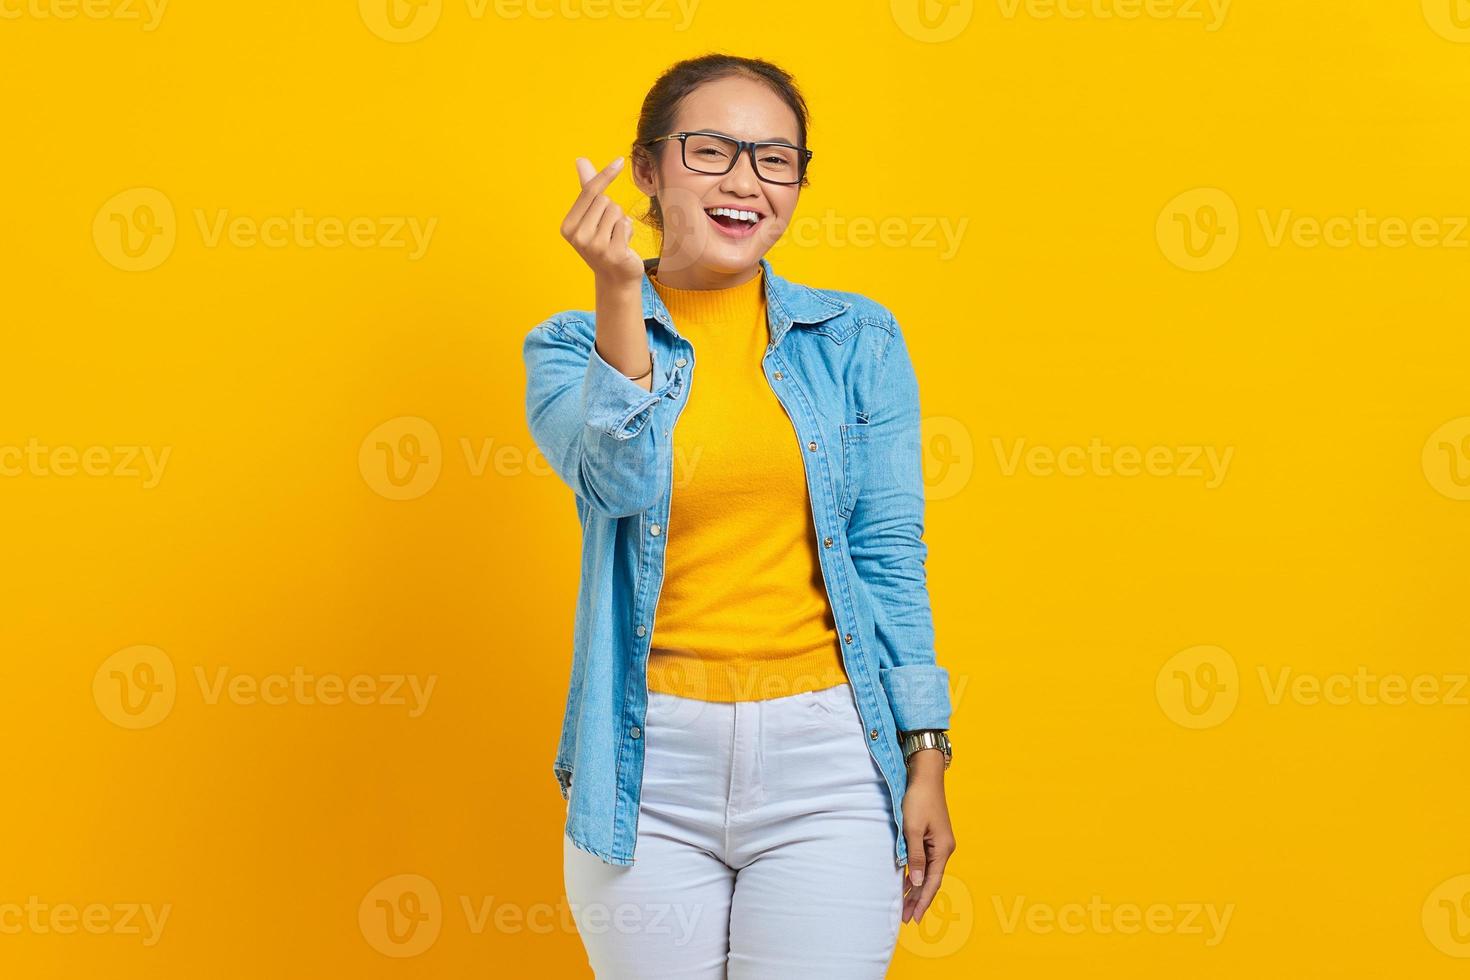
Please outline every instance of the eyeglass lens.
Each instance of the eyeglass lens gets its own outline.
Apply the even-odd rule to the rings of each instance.
[[[723,174],[732,169],[735,156],[739,149],[737,142],[718,136],[693,133],[684,139],[684,162],[690,169],[707,174]],[[801,153],[795,148],[773,144],[763,144],[755,147],[758,175],[773,181],[794,181],[798,179]]]

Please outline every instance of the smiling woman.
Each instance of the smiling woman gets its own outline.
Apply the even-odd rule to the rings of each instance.
[[[537,445],[576,496],[584,546],[569,688],[553,770],[568,804],[563,849],[565,885],[592,966],[599,977],[885,976],[902,920],[921,916],[934,897],[955,844],[944,795],[950,709],[947,672],[936,663],[925,564],[918,386],[904,335],[889,310],[858,293],[808,287],[778,276],[765,256],[792,220],[811,160],[805,102],[788,73],[765,61],[712,54],[673,65],[646,96],[632,150],[632,180],[651,200],[645,219],[660,233],[659,256],[645,261],[629,246],[633,222],[604,192],[623,168],[621,158],[599,173],[579,158],[580,191],[560,230],[595,275],[596,311],[561,311],[525,337],[528,422]],[[601,928],[606,908],[671,903],[700,913],[687,930]]]
[[[792,218],[813,152],[806,148],[808,110],[804,99],[786,72],[767,63],[713,56],[682,63],[661,77],[645,100],[632,153],[634,182],[651,200],[645,218],[663,237],[657,280],[675,288],[716,289],[740,284],[758,273],[758,261],[779,239]]]

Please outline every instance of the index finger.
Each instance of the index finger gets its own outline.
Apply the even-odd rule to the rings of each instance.
[[[578,174],[583,183],[582,190],[567,214],[566,220],[573,223],[579,223],[592,202],[611,182],[621,170],[624,158],[620,156],[597,174],[589,177],[586,172],[591,169],[591,163],[584,158],[578,157],[577,162]]]
[[[624,162],[624,157],[619,157],[606,166],[603,170],[593,175],[591,171],[592,164],[584,158],[579,158],[577,163],[579,178],[582,183],[584,196],[591,196],[599,193],[608,186],[621,170]]]

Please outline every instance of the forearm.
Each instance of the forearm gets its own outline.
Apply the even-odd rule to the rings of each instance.
[[[596,348],[601,358],[646,390],[652,391],[654,380],[651,370],[651,357],[642,310],[642,281],[610,283],[599,280],[596,285]]]

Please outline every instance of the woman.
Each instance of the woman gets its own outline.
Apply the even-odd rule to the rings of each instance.
[[[632,152],[632,180],[651,199],[647,219],[661,234],[660,256],[645,263],[631,247],[632,220],[603,193],[623,168],[621,157],[599,173],[579,158],[581,189],[560,230],[594,274],[596,311],[561,312],[533,328],[525,342],[528,418],[535,441],[575,494],[584,542],[571,680],[554,770],[568,804],[563,854],[566,890],[597,977],[883,977],[902,921],[923,916],[955,845],[944,795],[950,708],[947,671],[936,664],[925,570],[918,389],[904,337],[887,309],[855,293],[812,289],[777,277],[764,255],[789,223],[806,180],[808,109],[788,74],[765,61],[711,54],[678,63],[660,77],[645,99]]]

